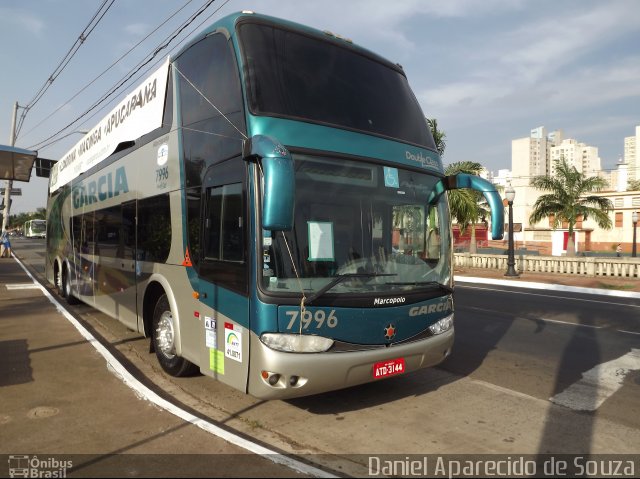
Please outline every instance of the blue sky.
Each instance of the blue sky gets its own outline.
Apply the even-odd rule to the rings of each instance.
[[[426,116],[435,118],[448,137],[444,163],[467,160],[478,161],[492,171],[511,167],[511,140],[527,136],[532,128],[544,125],[549,130],[563,128],[566,136],[598,147],[604,169],[613,167],[623,151],[624,137],[633,135],[640,120],[640,0],[537,0],[398,0],[393,2],[374,0],[227,0],[217,0],[179,39],[178,45],[188,38],[193,27],[219,9],[199,30],[222,15],[244,9],[277,16],[341,34],[403,66]],[[29,148],[72,121],[117,82],[205,2],[201,0],[117,0],[68,65],[27,116],[15,146]],[[0,5],[0,57],[3,67],[0,101],[0,142],[8,142],[13,102],[26,105],[52,73],[103,1],[97,0],[4,0]],[[23,196],[13,198],[12,213],[34,210],[46,204],[46,180],[33,177],[30,183],[16,183],[23,191]],[[129,49],[186,3],[181,12],[73,100],[68,101]],[[39,151],[42,156],[57,159],[81,137],[74,133],[66,139]],[[77,125],[76,129],[90,129],[126,94],[124,90],[93,119]]]

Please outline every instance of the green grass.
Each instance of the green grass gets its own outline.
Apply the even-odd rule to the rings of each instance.
[[[635,286],[636,285],[630,284],[620,285],[605,283],[600,282],[599,287],[603,289],[618,290],[633,290]]]

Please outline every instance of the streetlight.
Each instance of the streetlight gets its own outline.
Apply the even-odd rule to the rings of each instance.
[[[636,251],[636,229],[638,221],[638,213],[639,212],[635,211],[632,213],[633,233],[632,256],[632,257],[636,257],[637,256]]]
[[[504,276],[515,277],[519,276],[515,269],[514,245],[513,226],[513,203],[515,196],[515,189],[509,184],[505,191],[505,197],[508,203],[509,208],[508,219],[508,259],[507,264],[508,268]]]

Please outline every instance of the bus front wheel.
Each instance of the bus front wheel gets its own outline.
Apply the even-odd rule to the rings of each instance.
[[[153,315],[152,332],[153,349],[154,349],[158,360],[163,370],[172,376],[178,377],[191,375],[195,374],[198,370],[197,366],[176,354],[175,341],[176,337],[175,332],[175,323],[166,294],[161,296],[155,306]]]

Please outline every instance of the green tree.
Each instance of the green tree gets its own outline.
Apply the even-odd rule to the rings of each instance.
[[[608,213],[614,207],[609,199],[590,194],[606,188],[607,184],[604,179],[597,177],[586,177],[573,166],[568,164],[563,156],[556,164],[556,170],[554,176],[537,176],[532,179],[531,185],[540,190],[550,191],[549,193],[541,195],[534,204],[529,220],[532,225],[546,218],[553,218],[553,227],[556,228],[563,223],[567,222],[569,239],[567,245],[567,256],[575,256],[575,247],[574,228],[580,216],[584,221],[591,217],[600,228],[609,229],[613,226]]]
[[[640,180],[631,180],[628,182],[627,191],[640,191]]]
[[[475,227],[477,222],[486,218],[488,211],[486,204],[483,200],[483,193],[468,189],[458,189],[447,192],[451,214],[456,220],[462,233],[467,227],[471,226],[471,233],[470,252],[474,254],[477,250]],[[478,175],[483,168],[480,163],[468,161],[463,161],[450,164],[444,169],[447,176],[454,175],[458,173],[466,173],[474,175]]]
[[[446,146],[446,134],[442,131],[438,129],[437,120],[435,119],[426,118],[427,123],[430,129],[435,142],[436,148],[440,156],[443,156]]]

